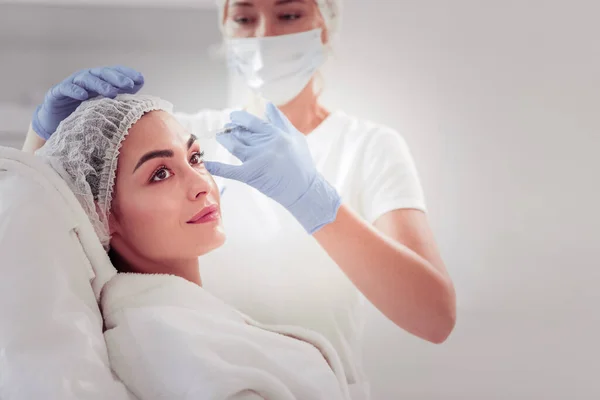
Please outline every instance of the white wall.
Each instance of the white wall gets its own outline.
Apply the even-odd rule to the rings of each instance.
[[[347,0],[340,46],[336,48],[335,74],[327,74],[327,104],[395,127],[407,138],[417,162],[428,200],[430,218],[457,289],[459,306],[457,328],[445,345],[428,345],[400,332],[373,309],[370,318],[366,355],[376,399],[600,399],[600,344],[600,293],[599,208],[600,94],[599,1],[470,0],[372,1]]]
[[[329,105],[393,126],[405,136],[416,158],[428,200],[431,222],[459,293],[458,327],[445,345],[428,345],[396,329],[372,308],[367,333],[366,360],[376,400],[501,399],[600,399],[600,384],[595,376],[600,369],[600,319],[598,315],[600,264],[595,242],[600,226],[599,196],[597,186],[600,115],[599,7],[597,1],[473,0],[371,1],[347,0],[341,43],[337,48],[336,74],[328,74],[326,100]],[[138,68],[148,76],[146,91],[169,99],[187,112],[204,106],[221,107],[227,103],[225,74],[220,65],[205,58],[207,46],[219,40],[213,11],[122,10],[94,10],[0,7],[0,102],[19,102],[32,110],[47,87],[78,67],[121,62]],[[117,27],[108,31],[97,28],[108,20]]]
[[[21,145],[29,123],[29,118],[36,105],[42,101],[45,91],[71,73],[82,68],[123,63],[144,73],[146,80],[144,92],[160,96],[174,103],[177,110],[192,112],[204,107],[224,107],[227,103],[227,74],[222,60],[215,60],[209,57],[208,47],[221,42],[215,9],[142,9],[113,7],[60,7],[0,5],[0,118],[0,145]],[[16,107],[20,109],[16,115],[11,111]],[[22,131],[14,131],[21,124]],[[5,118],[12,115],[10,121]]]

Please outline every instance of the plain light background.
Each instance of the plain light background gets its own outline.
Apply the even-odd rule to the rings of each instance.
[[[457,289],[459,309],[456,329],[445,344],[427,344],[397,329],[371,306],[366,336],[365,360],[375,399],[600,399],[600,315],[599,206],[600,96],[600,3],[596,1],[474,0],[346,1],[341,35],[332,63],[324,70],[326,89],[324,96],[326,105],[394,127],[407,139],[416,160],[426,194],[430,220]],[[140,69],[147,77],[146,93],[157,94],[173,102],[182,112],[229,105],[236,85],[230,85],[223,61],[209,57],[209,47],[220,42],[214,8],[177,8],[173,6],[191,2],[182,0],[167,8],[0,6],[0,145],[21,145],[33,109],[50,86],[78,68],[121,63]]]

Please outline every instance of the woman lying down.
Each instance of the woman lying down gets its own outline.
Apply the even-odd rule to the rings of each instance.
[[[153,96],[121,95],[115,99],[99,98],[84,102],[58,129],[37,155],[45,157],[74,191],[119,273],[104,287],[101,298],[101,307],[105,322],[105,336],[112,368],[125,385],[140,399],[277,399],[349,399],[345,375],[339,358],[332,346],[319,334],[297,327],[260,325],[203,290],[198,257],[220,247],[225,239],[220,216],[220,196],[214,181],[203,165],[203,153],[195,137],[184,130],[170,114],[171,105]],[[241,111],[241,117],[253,118]]]

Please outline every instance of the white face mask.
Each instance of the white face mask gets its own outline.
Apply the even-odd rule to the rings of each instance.
[[[309,31],[295,34],[268,37],[227,39],[229,66],[244,78],[248,86],[267,100],[279,106],[287,103],[297,96],[308,84],[316,71],[324,64],[326,57],[326,51],[321,39],[321,28]]]

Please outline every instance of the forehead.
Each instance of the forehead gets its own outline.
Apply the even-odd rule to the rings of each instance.
[[[304,4],[315,3],[314,0],[228,0],[228,7],[261,7],[261,8],[278,6],[282,5],[291,4]]]
[[[152,150],[160,150],[177,148],[185,145],[189,135],[173,116],[166,112],[157,110],[146,113],[130,128],[128,134],[123,142],[121,149],[120,159],[138,156]]]

